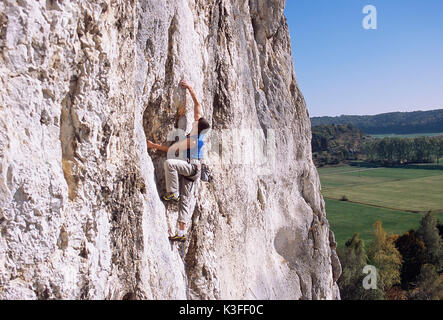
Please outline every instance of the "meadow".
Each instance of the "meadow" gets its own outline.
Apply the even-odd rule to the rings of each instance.
[[[372,225],[377,220],[381,220],[385,229],[388,233],[402,234],[412,228],[417,228],[423,213],[431,210],[436,213],[438,219],[443,223],[443,170],[408,169],[404,168],[364,168],[345,165],[336,167],[318,168],[322,185],[322,193],[325,199],[328,219],[335,234],[339,246],[343,246],[346,240],[352,237],[353,233],[359,232],[365,241],[369,241],[372,237]],[[349,201],[339,201],[345,196]]]

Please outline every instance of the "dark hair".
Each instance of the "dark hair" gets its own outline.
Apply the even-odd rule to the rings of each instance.
[[[203,117],[198,120],[198,136],[200,136],[200,133],[205,130],[210,128],[210,126],[209,122]]]

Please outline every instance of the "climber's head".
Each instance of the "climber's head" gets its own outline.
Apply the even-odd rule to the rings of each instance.
[[[203,117],[201,117],[198,121],[198,136],[199,134],[199,137],[201,132],[210,128],[210,125],[208,121]]]

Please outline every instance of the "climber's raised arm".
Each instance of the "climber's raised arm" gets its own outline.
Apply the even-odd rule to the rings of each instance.
[[[186,80],[182,80],[180,83],[180,84],[184,89],[188,89],[194,102],[194,117],[195,121],[197,121],[201,118],[203,117],[203,113],[202,108],[197,98],[194,90],[191,86]]]

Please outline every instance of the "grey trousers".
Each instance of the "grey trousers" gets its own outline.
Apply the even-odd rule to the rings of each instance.
[[[178,159],[167,159],[164,164],[166,187],[166,191],[169,193],[173,193],[180,194],[178,218],[178,222],[187,223],[191,217],[193,209],[195,205],[194,187],[198,182],[200,175],[201,167],[199,160],[191,160],[190,164],[186,161]],[[197,165],[197,170],[194,175],[194,165]],[[185,177],[193,178],[193,180],[186,179]]]

